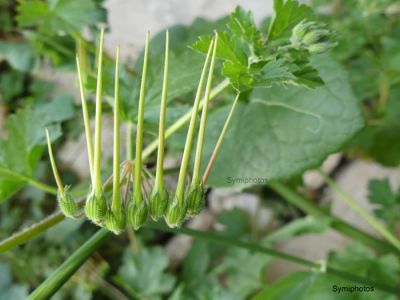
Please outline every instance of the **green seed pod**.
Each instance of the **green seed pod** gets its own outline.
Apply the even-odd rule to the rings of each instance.
[[[179,200],[175,198],[173,202],[169,204],[166,215],[165,220],[169,227],[173,228],[178,227],[180,227],[184,221],[186,216],[187,206],[186,202],[183,202],[183,205],[180,205]]]
[[[64,188],[64,192],[59,191],[58,194],[58,201],[60,209],[65,216],[67,217],[76,219],[79,213],[79,209],[76,203],[68,191],[68,186]]]
[[[205,194],[205,190],[203,186],[204,185],[196,185],[198,186],[191,185],[187,194],[187,214],[190,216],[194,216],[200,213],[204,206]]]
[[[168,193],[165,189],[162,193],[158,192],[152,194],[149,201],[149,210],[151,218],[156,221],[162,217],[163,217],[166,211],[168,203],[169,195]]]
[[[106,228],[111,231],[115,234],[119,234],[125,230],[126,226],[126,218],[125,213],[122,209],[118,212],[116,213],[114,212],[110,209],[108,209],[106,214],[104,223]]]
[[[129,225],[133,226],[134,229],[137,230],[147,221],[148,211],[147,205],[144,201],[140,204],[135,204],[135,201],[131,201],[128,207],[127,216],[127,220]]]
[[[100,225],[102,222],[106,214],[107,210],[106,200],[105,199],[103,194],[101,198],[97,198],[92,192],[88,197],[86,201],[85,209],[85,213],[88,219],[89,219],[96,224]]]

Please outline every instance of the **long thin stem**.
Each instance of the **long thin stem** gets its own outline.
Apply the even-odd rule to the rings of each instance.
[[[127,124],[126,137],[126,159],[128,160],[132,160],[133,158],[133,126],[131,122],[128,122]]]
[[[63,184],[57,168],[53,154],[51,143],[51,141],[48,129],[47,128],[45,129],[48,147],[48,151],[50,159],[51,165],[56,183],[61,194],[64,194],[64,186]]]
[[[382,253],[393,252],[399,252],[395,247],[383,240],[377,238],[330,214],[318,206],[311,200],[304,197],[293,190],[283,183],[275,181],[268,182],[269,187],[286,199],[291,204],[297,207],[308,214],[317,217],[327,217],[332,219],[330,226],[337,231],[351,238],[361,242],[370,247]]]
[[[168,71],[169,49],[169,34],[168,29],[166,32],[165,51],[164,74],[160,109],[159,126],[159,140],[157,158],[157,163],[156,176],[154,190],[157,191],[164,191],[163,173],[164,153],[165,131],[165,123],[167,102],[168,86]]]
[[[195,160],[193,173],[192,184],[196,185],[200,185],[200,171],[205,135],[205,131],[207,119],[208,111],[208,106],[210,98],[210,94],[213,76],[216,55],[216,51],[218,42],[218,35],[219,34],[215,33],[215,41],[214,43],[212,57],[209,70],[205,94],[205,102],[203,106],[201,118],[199,131],[197,143]]]
[[[120,180],[120,117],[119,119],[120,111],[120,94],[119,71],[120,49],[121,48],[117,47],[116,54],[115,77],[115,91],[114,114],[114,138],[113,161],[113,187],[112,206],[111,208],[114,213],[119,213],[121,208]]]
[[[82,57],[81,57],[76,56],[76,60],[79,82],[82,107],[82,109],[86,138],[89,163],[90,173],[92,181],[93,184],[93,178],[94,180],[93,168],[94,156],[92,136],[90,128],[90,124],[89,122],[90,120],[88,112],[85,89],[84,84],[83,69],[82,71],[81,63]]]
[[[241,248],[279,258],[316,269],[321,269],[321,265],[320,263],[308,260],[281,252],[270,248],[267,248],[257,244],[246,242],[236,238],[231,238],[225,235],[212,232],[203,232],[184,227],[180,228],[171,228],[155,223],[146,225],[148,226],[146,227],[176,234],[182,234],[201,239],[208,240],[213,242]],[[400,292],[398,288],[386,285],[380,282],[373,281],[367,278],[361,277],[329,267],[326,268],[326,273],[358,283],[370,285],[387,292],[396,294]]]
[[[210,61],[212,49],[213,49],[214,39],[212,39],[210,44],[205,62],[202,71],[198,87],[196,94],[191,117],[187,134],[185,146],[183,154],[179,176],[176,191],[176,197],[181,205],[184,200],[185,180],[186,178],[189,161],[194,132],[198,110],[204,83],[207,69]]]
[[[69,279],[83,264],[92,254],[106,239],[109,235],[109,231],[105,229],[101,229],[94,235],[84,244],[77,250],[59,267],[43,282],[29,295],[28,300],[39,300],[50,299]]]
[[[236,96],[231,108],[222,130],[218,139],[215,147],[211,156],[208,164],[205,171],[202,179],[204,184],[206,183],[211,172],[211,171],[221,147],[228,128],[229,128],[230,123],[238,101],[240,95],[239,92]]]
[[[96,94],[96,121],[95,138],[94,161],[94,180],[92,183],[95,193],[96,197],[101,197],[101,147],[102,115],[102,86],[103,66],[102,66],[104,42],[104,28],[102,28],[101,31],[99,48],[98,61],[97,87]]]
[[[333,190],[355,211],[360,215],[374,228],[393,245],[400,251],[400,241],[372,215],[360,205],[359,205],[357,201],[344,191],[327,175],[324,172],[320,171],[320,173],[324,180],[329,186]]]
[[[141,184],[142,160],[143,135],[144,117],[144,103],[146,84],[147,71],[148,61],[149,39],[150,34],[148,31],[146,34],[146,41],[144,53],[144,58],[142,74],[140,90],[139,98],[138,113],[137,127],[136,138],[136,145],[135,166],[134,193],[136,201],[136,204],[142,204]]]

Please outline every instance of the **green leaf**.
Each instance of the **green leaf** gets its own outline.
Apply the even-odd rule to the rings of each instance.
[[[206,273],[210,260],[210,256],[208,242],[201,240],[196,240],[193,245],[186,257],[183,267],[182,271],[182,275],[185,281],[189,283],[194,280],[197,280]]]
[[[347,74],[327,55],[322,55],[312,59],[312,64],[319,72],[326,85],[312,90],[299,87],[289,87],[285,89],[278,87],[273,87],[267,90],[259,89],[252,93],[249,104],[239,103],[209,179],[209,184],[213,186],[232,186],[232,182],[226,178],[259,178],[270,180],[281,178],[288,178],[305,170],[316,167],[330,154],[341,148],[364,124],[363,118],[356,99],[349,86]],[[212,112],[209,118],[204,160],[208,161],[230,106],[225,106]],[[234,180],[235,184],[242,187],[247,186]]]
[[[27,298],[28,294],[28,288],[26,285],[14,284],[12,283],[12,279],[9,266],[5,263],[4,262],[0,262],[0,300],[7,300],[11,299],[16,300],[23,300]]]
[[[7,72],[4,72],[0,78],[0,97],[2,101],[9,103],[13,100],[13,98],[18,96],[22,94],[24,89],[24,82],[26,78],[24,74],[17,71],[11,70]]]
[[[40,26],[38,30],[51,34],[59,33],[63,31],[70,33],[75,31],[79,32],[87,25],[93,25],[96,23],[93,17],[97,8],[94,2],[90,0],[86,1],[64,0],[50,0],[47,2],[36,0],[23,0],[17,8],[18,12],[17,21],[21,27]]]
[[[314,18],[314,14],[311,8],[304,4],[299,4],[297,0],[274,0],[274,8],[275,14],[272,21],[270,25],[268,36],[268,41],[271,42],[278,39],[288,38],[291,34],[292,28],[304,19],[310,20]]]
[[[135,297],[140,294],[142,298],[158,299],[167,293],[171,292],[175,284],[175,280],[174,276],[166,272],[168,265],[168,259],[163,249],[159,247],[153,247],[151,248],[145,248],[136,253],[132,253],[131,247],[126,249],[123,258],[123,263],[119,270],[115,281],[130,294]]]
[[[9,64],[13,68],[18,71],[24,72],[28,72],[35,66],[36,60],[35,54],[30,44],[26,43],[20,43],[12,42],[0,41],[0,60],[5,59]]]
[[[44,128],[49,127],[53,141],[61,135],[61,128],[59,123],[73,116],[72,99],[66,96],[59,96],[53,101],[34,109],[30,108],[21,109],[7,119],[6,126],[8,138],[0,141],[0,202],[11,196],[27,183],[20,175],[28,177],[33,177],[38,163],[43,152],[44,146],[46,144]]]

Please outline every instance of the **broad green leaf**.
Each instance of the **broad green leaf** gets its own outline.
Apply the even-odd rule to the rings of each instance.
[[[18,96],[22,94],[24,89],[24,82],[26,78],[26,76],[22,73],[17,71],[11,70],[9,71],[4,73],[0,78],[0,100],[10,103],[13,99],[13,98]]]
[[[5,59],[10,65],[14,69],[23,72],[27,72],[31,70],[34,66],[36,59],[34,52],[31,46],[27,43],[18,43],[12,42],[0,41],[0,60]]]
[[[209,179],[209,184],[215,186],[233,186],[226,178],[262,178],[268,180],[283,178],[288,178],[305,170],[316,167],[330,154],[336,151],[354,135],[364,124],[363,118],[356,99],[349,86],[347,74],[327,55],[322,55],[312,59],[312,66],[318,70],[326,85],[312,90],[299,87],[289,87],[283,90],[280,86],[267,89],[258,89],[250,97],[249,103],[239,103]],[[209,119],[204,161],[208,160],[227,114],[230,107],[226,106],[212,112]],[[247,184],[236,184],[243,187]]]
[[[127,248],[124,254],[122,266],[119,269],[115,281],[130,294],[136,297],[139,295],[148,299],[160,299],[161,296],[172,291],[175,283],[175,279],[174,276],[166,272],[168,265],[168,259],[163,249],[159,247],[141,249],[138,253],[132,253],[131,248]]]
[[[75,31],[80,32],[84,26],[95,24],[95,20],[93,19],[94,13],[97,9],[94,1],[56,0],[51,0],[47,2],[36,0],[23,0],[17,8],[18,12],[17,21],[21,27],[35,26],[40,25],[40,31],[50,34],[59,33],[62,31],[69,33]]]
[[[19,174],[28,177],[34,177],[36,168],[44,149],[45,141],[45,136],[44,129],[48,126],[53,140],[57,139],[61,134],[61,130],[59,122],[69,119],[73,116],[72,99],[66,96],[59,96],[53,101],[39,107],[21,109],[15,114],[8,117],[6,124],[7,134],[7,138],[0,141],[0,202],[11,196],[21,188],[26,185],[27,181],[17,175]],[[12,173],[16,173],[15,177]]]
[[[206,273],[210,259],[209,247],[207,242],[202,240],[196,240],[193,245],[191,249],[187,255],[184,263],[182,271],[182,275],[185,281],[189,283],[192,281],[197,280]]]

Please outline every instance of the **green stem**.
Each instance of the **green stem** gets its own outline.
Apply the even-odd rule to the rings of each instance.
[[[212,82],[214,68],[215,62],[218,39],[218,35],[216,32],[215,39],[213,49],[212,57],[210,65],[205,94],[205,102],[203,106],[201,118],[199,131],[197,143],[193,174],[192,183],[194,185],[200,185],[200,172],[201,162],[203,151],[204,142],[205,134],[205,130],[207,119],[208,110],[208,106],[210,98],[210,94]]]
[[[202,71],[198,87],[196,94],[191,116],[185,145],[180,169],[176,191],[175,195],[181,205],[183,204],[184,198],[185,182],[189,161],[194,132],[196,121],[197,114],[199,109],[199,105],[202,91],[205,79],[206,73],[211,56],[212,48],[213,50],[214,38],[210,43],[210,44],[204,65]]]
[[[101,229],[94,235],[84,244],[76,251],[59,267],[38,287],[29,295],[28,300],[41,300],[50,299],[69,279],[83,264],[92,254],[106,239],[109,235],[109,231],[105,229]]]
[[[155,223],[147,225],[147,227],[176,234],[182,234],[201,239],[230,246],[237,247],[251,251],[268,255],[269,256],[280,258],[298,264],[316,269],[321,269],[321,265],[320,263],[308,260],[281,252],[270,248],[267,248],[257,244],[246,242],[236,238],[231,238],[224,235],[212,232],[204,232],[182,227],[183,228],[171,228]],[[396,294],[400,292],[400,289],[388,285],[361,277],[329,267],[326,268],[326,273],[354,282],[373,286],[383,291]]]
[[[120,122],[119,118],[120,112],[120,96],[119,69],[120,49],[121,48],[117,47],[116,54],[115,77],[115,96],[114,113],[114,146],[113,153],[114,151],[113,160],[113,183],[112,210],[115,213],[120,213],[121,207],[120,181]]]
[[[228,128],[229,128],[230,123],[234,112],[236,108],[237,104],[240,95],[239,92],[236,96],[231,108],[222,130],[218,139],[215,147],[205,171],[202,179],[203,183],[206,183],[211,172],[211,171],[221,147]]]
[[[320,173],[324,180],[332,190],[336,192],[352,209],[360,215],[374,228],[394,246],[400,251],[400,240],[399,240],[373,216],[366,210],[354,199],[350,195],[345,192],[327,175],[320,170]]]
[[[21,174],[2,167],[0,167],[0,174],[2,174],[10,176],[25,182],[30,185],[38,189],[48,193],[51,194],[55,195],[59,194],[57,188],[55,188],[39,181]]]
[[[133,126],[131,122],[129,122],[127,123],[126,140],[126,159],[128,160],[132,160],[133,158]]]
[[[82,57],[77,56],[76,59],[78,75],[80,91],[82,107],[82,111],[83,115],[85,131],[86,136],[87,148],[89,163],[90,173],[93,184],[94,177],[93,170],[94,156],[92,136],[90,128],[88,109],[87,105],[85,89],[84,80],[81,64]]]
[[[165,54],[164,72],[162,93],[161,100],[160,112],[159,123],[159,138],[157,158],[157,162],[156,177],[155,182],[154,191],[158,191],[162,192],[164,189],[163,175],[164,153],[165,131],[165,123],[167,102],[168,84],[168,70],[169,48],[169,33],[170,32],[166,31]]]
[[[146,85],[145,85],[147,74],[148,59],[149,43],[149,31],[146,34],[146,40],[144,54],[144,58],[142,74],[140,90],[139,98],[138,115],[137,125],[136,140],[135,170],[134,185],[134,195],[136,200],[136,204],[141,204],[142,202],[141,186],[142,178],[141,174],[142,170],[142,159],[143,137],[144,115],[144,102]]]
[[[48,152],[49,154],[51,165],[56,183],[61,194],[64,194],[64,186],[62,182],[61,178],[57,169],[57,168],[53,154],[49,132],[47,128],[45,128],[46,135],[48,148]]]
[[[94,180],[92,183],[95,192],[95,196],[100,199],[102,195],[101,186],[101,146],[102,114],[102,84],[103,68],[102,63],[104,43],[104,28],[102,28],[101,31],[99,48],[98,61],[97,87],[96,94],[96,117],[95,138],[94,161]]]
[[[24,243],[40,234],[44,231],[56,225],[60,222],[66,218],[61,212],[57,212],[47,217],[40,222],[35,224],[16,233],[4,240],[0,241],[0,253],[6,252],[15,247]]]
[[[377,238],[357,228],[330,214],[319,207],[310,200],[305,198],[288,187],[284,184],[276,181],[272,181],[268,183],[269,187],[286,199],[290,203],[310,215],[317,217],[327,217],[332,218],[330,225],[335,230],[372,248],[382,253],[393,252],[398,252],[398,250],[390,244],[383,240]]]

